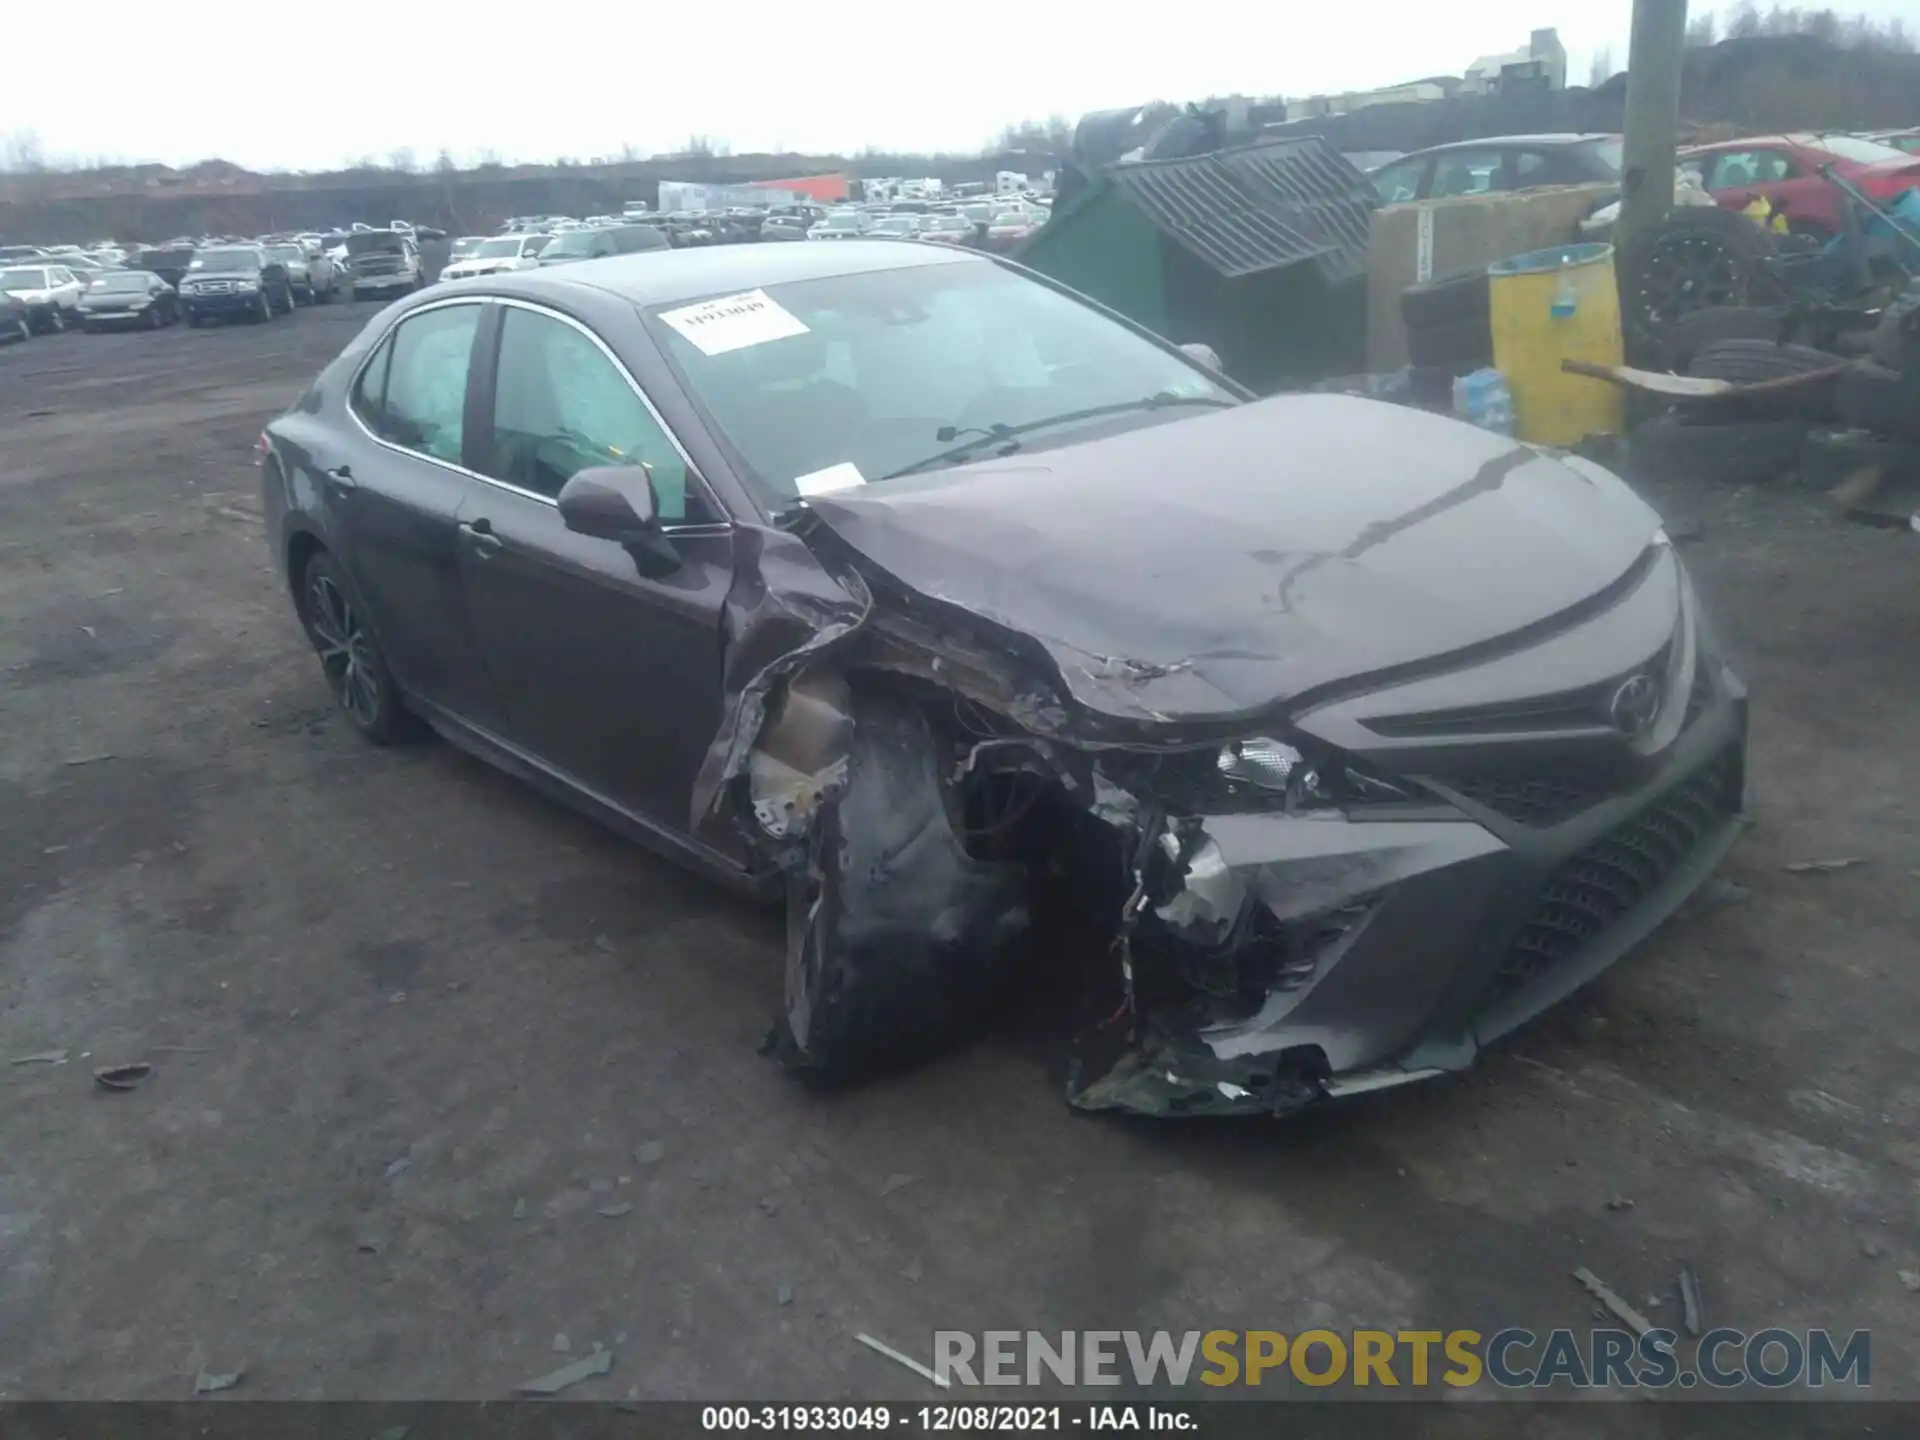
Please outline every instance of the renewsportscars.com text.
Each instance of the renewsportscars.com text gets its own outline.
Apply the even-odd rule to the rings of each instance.
[[[1868,1387],[1871,1380],[1871,1336],[1866,1332],[1714,1329],[1693,1342],[1666,1328],[1640,1334],[1617,1328],[1534,1330],[1513,1326],[1486,1334],[1475,1330],[1229,1331],[935,1331],[933,1372],[943,1383],[960,1386],[1158,1386],[1253,1387],[1279,1385],[1379,1387],[1621,1388]]]

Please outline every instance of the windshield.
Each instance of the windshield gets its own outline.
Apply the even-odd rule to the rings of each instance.
[[[912,217],[892,217],[881,220],[874,225],[874,233],[894,235],[909,235],[916,234],[920,228],[916,219]]]
[[[50,288],[46,277],[48,273],[43,269],[11,269],[0,272],[0,290],[13,291],[39,290]]]
[[[261,252],[251,249],[220,249],[197,251],[188,268],[196,270],[219,271],[237,271],[258,269],[262,260]]]
[[[475,258],[494,258],[517,257],[521,252],[522,240],[517,237],[489,239],[481,242],[473,254]]]
[[[450,246],[449,259],[458,259],[468,257],[475,253],[481,243],[479,239],[470,237],[454,240]]]
[[[687,385],[757,478],[767,501],[777,509],[803,492],[795,481],[825,471],[874,481],[910,467],[985,458],[1015,442],[1024,450],[1071,442],[1096,424],[1146,424],[1191,413],[1185,406],[1239,402],[1192,363],[1059,292],[992,263],[922,265],[767,286],[767,309],[750,316],[728,315],[716,301],[651,311],[649,321]],[[984,434],[990,443],[974,454],[936,462],[937,457]],[[1123,416],[1070,418],[1105,406],[1126,412]]]
[[[831,231],[839,231],[858,232],[860,228],[860,222],[857,217],[847,216],[831,216],[821,223],[823,229]]]
[[[268,257],[287,263],[305,264],[308,258],[306,253],[299,245],[274,245],[266,248],[265,252]]]
[[[1912,157],[1901,150],[1889,145],[1848,136],[1834,135],[1821,135],[1814,143],[1815,147],[1845,160],[1865,164],[1910,163]]]
[[[560,233],[541,253],[548,256],[585,255],[591,254],[596,236],[601,232],[594,230],[576,230]]]
[[[102,276],[94,285],[96,292],[146,292],[152,283],[153,277],[143,272],[114,272]]]

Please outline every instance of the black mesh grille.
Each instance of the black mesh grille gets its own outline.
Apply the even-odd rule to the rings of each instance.
[[[1532,827],[1545,828],[1564,822],[1605,799],[1605,792],[1579,783],[1546,777],[1521,778],[1487,776],[1468,778],[1449,782],[1461,795],[1517,823]]]
[[[1488,1000],[1518,989],[1595,939],[1667,879],[1738,805],[1739,758],[1729,753],[1706,766],[1684,784],[1575,855],[1553,872],[1542,889],[1537,909],[1520,932],[1489,988]]]

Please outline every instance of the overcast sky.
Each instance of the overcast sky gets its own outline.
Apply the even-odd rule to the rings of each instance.
[[[48,159],[156,160],[177,165],[215,156],[253,168],[320,169],[405,148],[425,165],[444,147],[464,162],[491,151],[507,161],[673,151],[696,133],[745,151],[976,150],[1011,121],[1219,93],[1299,95],[1367,88],[1462,69],[1479,55],[1522,48],[1532,27],[1556,25],[1571,56],[1569,80],[1583,84],[1596,51],[1626,63],[1630,0],[1473,0],[1217,0],[1185,7],[1156,2],[1098,6],[1055,0],[970,0],[914,5],[891,0],[785,0],[736,6],[489,0],[485,3],[264,3],[170,11],[160,32],[151,4],[96,0],[70,15],[28,6],[49,42],[67,37],[72,64],[9,64],[0,91],[0,143],[32,131]],[[1920,32],[1920,0],[1842,0],[1841,11],[1905,17]]]

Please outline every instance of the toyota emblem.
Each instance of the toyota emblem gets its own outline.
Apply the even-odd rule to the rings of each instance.
[[[1607,717],[1610,723],[1626,737],[1636,739],[1646,734],[1653,726],[1659,715],[1662,702],[1661,688],[1653,677],[1644,672],[1628,677],[1614,692],[1608,704]]]

